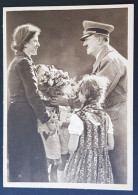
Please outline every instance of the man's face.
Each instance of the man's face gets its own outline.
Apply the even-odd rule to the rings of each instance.
[[[87,50],[87,54],[89,55],[93,55],[96,56],[99,51],[99,49],[98,38],[93,35],[90,36],[85,38],[85,40],[83,44],[84,48],[85,46]]]

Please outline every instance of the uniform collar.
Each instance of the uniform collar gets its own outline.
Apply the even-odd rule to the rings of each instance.
[[[100,54],[104,48],[102,48],[98,53],[96,56],[96,60],[97,60]]]
[[[94,64],[93,65],[93,72],[91,73],[94,73],[98,67],[99,65],[99,64],[104,57],[110,52],[114,51],[115,49],[109,45],[108,45],[104,46],[104,47],[100,52],[99,54],[98,52],[98,55]]]

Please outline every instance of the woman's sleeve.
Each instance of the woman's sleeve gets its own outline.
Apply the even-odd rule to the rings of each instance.
[[[46,111],[45,106],[38,93],[36,77],[34,74],[34,72],[31,67],[28,60],[24,59],[16,66],[16,68],[19,74],[22,81],[23,86],[25,91],[25,93],[27,100],[33,109],[33,110],[37,117],[43,123],[47,122],[48,121],[50,117],[48,115]]]
[[[75,114],[74,113],[71,117],[70,122],[68,129],[70,134],[72,134],[81,135],[84,130],[84,125],[82,120]]]

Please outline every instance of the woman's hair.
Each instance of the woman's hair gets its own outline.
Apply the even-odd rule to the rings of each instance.
[[[85,75],[80,82],[79,91],[85,96],[87,103],[91,103],[92,102],[98,104],[100,104],[104,102],[107,86],[109,85],[109,81],[107,77],[94,75]]]
[[[30,24],[23,24],[25,25],[21,25],[15,28],[15,29],[12,36],[13,37],[13,41],[12,42],[11,47],[13,50],[17,50],[22,51],[24,49],[24,45],[28,42],[29,42],[32,37],[36,34],[38,34],[39,35],[41,31],[40,28],[37,27],[37,26]]]

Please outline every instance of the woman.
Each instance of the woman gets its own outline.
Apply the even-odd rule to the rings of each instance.
[[[35,73],[35,69],[31,57],[33,55],[37,55],[37,50],[40,45],[38,39],[40,32],[39,28],[31,24],[26,24],[17,27],[14,31],[13,38],[12,49],[16,51],[15,56],[9,67],[8,72],[8,80],[9,94],[10,103],[8,113],[8,146],[9,168],[9,182],[47,182],[48,180],[47,165],[44,150],[40,136],[37,130],[37,119],[39,119],[42,123],[46,123],[50,119],[49,115],[46,111],[45,106],[43,102],[37,92],[37,82]]]

